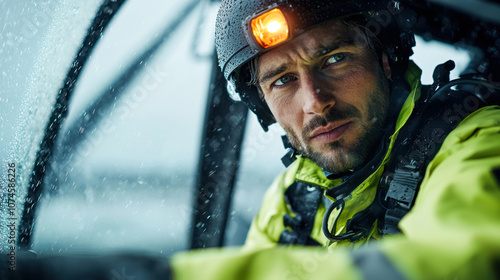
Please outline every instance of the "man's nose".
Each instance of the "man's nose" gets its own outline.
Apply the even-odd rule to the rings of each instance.
[[[325,83],[326,82],[312,74],[307,74],[302,77],[302,81],[300,90],[303,97],[303,107],[304,113],[309,114],[313,114],[324,115],[334,106],[336,102],[335,97],[333,93],[333,89]]]

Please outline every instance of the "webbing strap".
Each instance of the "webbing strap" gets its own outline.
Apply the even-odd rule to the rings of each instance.
[[[421,102],[417,103],[417,109],[408,121],[408,125],[402,128],[395,143],[391,158],[386,168],[379,185],[382,192],[385,192],[384,206],[387,210],[379,225],[382,234],[394,234],[400,232],[397,226],[400,220],[412,207],[427,166],[439,150],[446,136],[467,116],[478,109],[487,106],[500,104],[500,93],[490,91],[482,94],[475,86],[466,90],[453,90],[444,86],[439,90],[439,94],[429,99],[426,95]]]
[[[291,244],[313,246],[321,245],[319,243],[310,237],[314,224],[315,216],[319,206],[321,199],[323,193],[321,189],[311,186],[301,182],[295,182],[285,191],[285,201],[290,207],[294,215],[285,214],[283,218],[285,229],[282,233],[278,242],[280,244]]]

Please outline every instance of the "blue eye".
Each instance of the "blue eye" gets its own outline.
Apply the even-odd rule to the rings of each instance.
[[[281,77],[273,84],[276,86],[280,86],[284,85],[289,82],[292,81],[292,77],[288,75],[286,75]]]
[[[343,53],[337,53],[328,58],[328,60],[326,62],[327,65],[333,64],[343,60],[347,56]]]

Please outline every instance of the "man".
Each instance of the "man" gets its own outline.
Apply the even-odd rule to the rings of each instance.
[[[271,186],[251,227],[243,252],[201,253],[174,258],[172,266],[176,279],[276,279],[404,279],[408,278],[487,279],[500,277],[500,187],[500,107],[496,106],[499,93],[484,83],[488,90],[479,98],[471,93],[480,90],[463,80],[458,90],[452,90],[446,78],[454,63],[448,61],[435,70],[436,82],[431,86],[421,87],[419,68],[409,60],[414,43],[410,25],[411,12],[393,1],[307,1],[235,0],[222,2],[217,21],[216,42],[220,66],[227,80],[230,94],[244,101],[256,115],[264,129],[276,121],[285,129],[293,151],[285,160],[292,164]],[[320,246],[311,248],[285,247],[279,245]]]

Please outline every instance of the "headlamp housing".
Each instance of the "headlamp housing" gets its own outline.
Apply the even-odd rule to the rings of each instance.
[[[261,51],[278,45],[287,41],[290,37],[290,28],[287,20],[282,10],[277,7],[275,7],[257,14],[252,15],[246,20],[247,38],[249,39],[249,43],[255,48]]]

